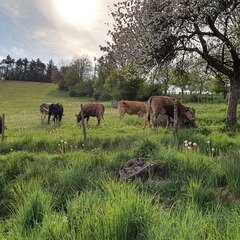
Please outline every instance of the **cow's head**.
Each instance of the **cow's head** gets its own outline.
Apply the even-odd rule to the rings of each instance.
[[[187,107],[186,106],[184,114],[189,122],[194,122],[195,120],[195,109]]]
[[[80,110],[79,114],[75,114],[77,121],[78,124],[82,119],[81,112]]]
[[[123,107],[127,106],[126,105],[126,101],[122,99],[118,102],[118,106]]]

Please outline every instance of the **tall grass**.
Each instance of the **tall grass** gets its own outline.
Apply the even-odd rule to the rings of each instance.
[[[110,108],[110,103],[105,101],[106,109],[105,122],[99,127],[92,118],[87,127],[87,144],[83,145],[83,135],[81,127],[77,126],[74,114],[79,111],[80,104],[90,99],[69,98],[66,93],[57,91],[54,85],[37,83],[0,82],[1,113],[6,113],[7,128],[5,141],[0,143],[0,239],[53,239],[114,240],[147,239],[151,240],[168,239],[240,239],[239,222],[240,169],[239,162],[240,137],[237,128],[230,132],[225,130],[223,121],[227,106],[223,104],[192,104],[197,113],[197,128],[189,129],[179,129],[177,143],[174,139],[172,129],[163,128],[142,130],[143,119],[126,115],[122,121],[118,120],[117,110]],[[130,159],[144,156],[164,167],[164,176],[150,176],[147,181],[120,182],[118,177],[121,166]],[[42,101],[64,103],[65,115],[60,125],[40,123],[38,107]],[[21,94],[9,100],[8,95],[17,91]],[[189,144],[187,149],[184,144],[185,139]]]

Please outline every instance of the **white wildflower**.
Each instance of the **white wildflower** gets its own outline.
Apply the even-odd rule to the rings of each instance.
[[[215,151],[215,148],[213,148],[210,150]]]
[[[187,143],[190,145],[193,143],[191,142]]]
[[[188,144],[186,142],[185,147],[188,147]]]
[[[210,141],[208,139],[207,144],[210,144]]]
[[[188,146],[187,149],[190,150],[191,148],[191,146]]]
[[[63,141],[65,140],[61,140],[61,143],[65,142]]]
[[[64,143],[65,144],[67,144],[66,140]]]
[[[194,141],[193,146],[197,146],[197,143],[195,142]]]
[[[186,140],[185,139],[184,144],[187,144],[189,142]]]

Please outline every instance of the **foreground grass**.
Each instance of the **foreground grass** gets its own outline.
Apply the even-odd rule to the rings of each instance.
[[[100,239],[239,239],[240,160],[240,137],[237,128],[231,131],[225,131],[223,122],[226,106],[222,104],[198,104],[192,105],[197,111],[197,129],[180,129],[177,142],[174,140],[171,129],[159,128],[155,130],[142,130],[143,120],[134,116],[127,116],[120,122],[117,117],[117,110],[111,108],[110,102],[106,102],[106,121],[100,126],[96,126],[96,119],[91,119],[87,131],[87,143],[83,145],[82,129],[77,126],[74,114],[78,112],[81,103],[88,101],[87,99],[69,98],[66,93],[57,91],[55,86],[51,84],[0,81],[0,112],[6,114],[7,128],[5,141],[0,143],[0,225],[0,239]],[[118,172],[123,163],[132,157],[149,157],[166,168],[165,177],[156,178],[150,177],[147,181],[119,182]],[[41,102],[62,102],[66,111],[61,125],[52,125],[41,124],[38,108]],[[184,144],[185,139],[190,143],[187,148]],[[193,141],[198,145],[193,147]]]

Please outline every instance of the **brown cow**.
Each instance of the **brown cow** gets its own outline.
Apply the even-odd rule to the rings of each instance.
[[[86,103],[83,107],[83,117],[87,119],[87,124],[88,122],[90,117],[96,117],[98,121],[98,125],[100,125],[101,117],[104,121],[103,114],[104,116],[105,106],[103,104],[99,103]],[[77,123],[79,123],[82,119],[82,114],[81,109],[79,113],[80,114],[76,114],[77,119]]]
[[[191,108],[186,107],[177,100],[171,97],[163,96],[151,96],[148,101],[147,108],[147,115],[145,120],[145,124],[144,129],[146,126],[148,121],[149,126],[153,125],[155,128],[156,124],[156,120],[160,114],[166,114],[168,118],[168,125],[167,123],[168,127],[172,121],[171,119],[174,119],[174,104],[176,100],[176,102],[178,109],[178,118],[180,123],[182,124],[188,122],[189,124],[193,124],[195,120],[195,110]]]
[[[122,100],[118,102],[118,107],[120,119],[122,119],[125,114],[126,113],[130,115],[137,115],[142,117],[146,115],[147,111],[147,104],[143,102],[135,101],[126,101]]]

